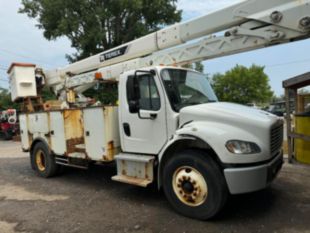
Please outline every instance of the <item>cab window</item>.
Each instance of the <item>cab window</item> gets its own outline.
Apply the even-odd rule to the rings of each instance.
[[[137,86],[138,84],[139,97],[138,101],[139,105],[139,109],[144,110],[156,111],[160,109],[160,99],[157,87],[153,76],[148,74],[143,74],[145,75],[139,75],[137,81],[138,81]],[[129,90],[129,86],[127,84],[127,98],[129,103],[131,100],[131,96],[135,96],[135,93],[132,93],[136,90]],[[134,77],[129,77],[132,78]]]
[[[160,109],[160,100],[154,77],[150,75],[141,75],[143,76],[139,76],[138,81],[139,83],[140,97],[139,103],[140,109],[147,110],[151,110],[155,111]]]

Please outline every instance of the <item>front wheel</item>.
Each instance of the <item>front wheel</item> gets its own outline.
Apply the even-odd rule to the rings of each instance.
[[[218,166],[211,157],[203,151],[195,150],[187,150],[182,152],[181,152],[170,159],[164,167],[163,176],[163,185],[165,194],[168,200],[177,212],[189,217],[204,220],[208,219],[216,215],[223,207],[226,201],[228,194],[225,180]]]

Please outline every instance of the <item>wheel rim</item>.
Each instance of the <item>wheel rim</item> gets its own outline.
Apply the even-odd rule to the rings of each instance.
[[[45,163],[45,159],[44,152],[42,150],[38,150],[36,153],[35,157],[36,159],[36,163],[38,170],[42,172],[45,171],[46,168]]]
[[[173,185],[173,189],[176,195],[181,202],[187,205],[192,206],[198,206],[205,202],[208,194],[208,190],[207,183],[205,179],[201,173],[194,168],[189,166],[184,166],[179,168],[174,172],[172,181]]]

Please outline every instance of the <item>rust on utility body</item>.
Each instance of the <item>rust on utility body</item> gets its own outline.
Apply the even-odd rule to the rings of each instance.
[[[68,110],[64,110],[63,113],[64,123],[65,133],[65,137],[67,149],[67,154],[78,152],[85,153],[85,149],[78,148],[75,146],[86,143],[85,142],[84,137],[84,132],[82,111],[79,109],[72,109]]]

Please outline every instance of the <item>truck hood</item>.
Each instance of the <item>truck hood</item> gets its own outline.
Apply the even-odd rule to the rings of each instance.
[[[265,111],[237,104],[222,102],[216,102],[214,103],[210,103],[191,106],[185,107],[180,110],[180,125],[186,124],[187,122],[196,121],[206,121],[211,122],[222,123],[232,125],[251,131],[257,128],[271,129],[269,128],[280,119],[276,116]]]

